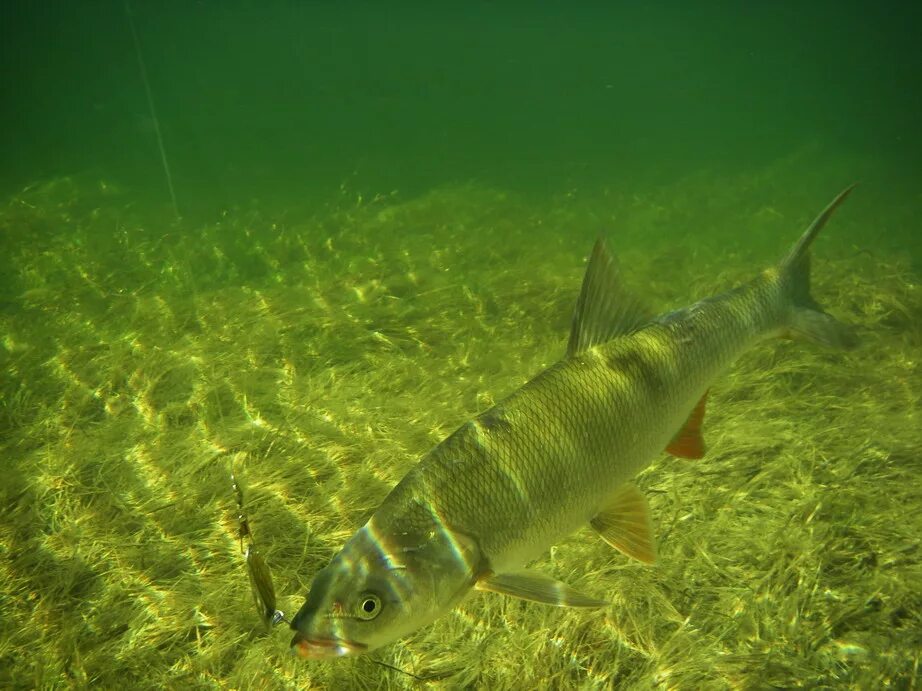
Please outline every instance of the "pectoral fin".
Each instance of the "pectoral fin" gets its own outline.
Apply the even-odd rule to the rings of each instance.
[[[531,572],[518,572],[520,573],[491,574],[479,580],[475,587],[479,590],[493,592],[554,606],[596,608],[608,606],[607,602],[590,597],[575,590],[566,584],[539,573]]]
[[[647,564],[653,564],[656,559],[656,549],[649,509],[646,499],[637,487],[631,484],[626,484],[621,487],[605,509],[592,519],[590,523],[606,542],[628,556]]]

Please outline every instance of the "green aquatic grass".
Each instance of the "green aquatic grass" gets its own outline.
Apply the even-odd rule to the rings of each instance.
[[[0,443],[5,471],[0,528],[0,685],[17,687],[180,688],[406,688],[420,683],[365,658],[311,663],[290,656],[288,631],[263,632],[251,600],[239,544],[230,470],[235,467],[244,485],[253,532],[274,574],[280,609],[295,613],[312,578],[424,450],[561,356],[586,254],[596,233],[606,228],[630,279],[657,310],[678,306],[746,279],[783,250],[835,190],[781,192],[777,170],[734,181],[707,177],[646,193],[564,194],[539,207],[475,185],[440,190],[418,199],[340,200],[311,219],[283,223],[256,209],[232,209],[208,226],[144,225],[116,192],[61,179],[22,192],[0,214],[4,292],[0,306]],[[922,483],[921,380],[922,290],[905,257],[877,253],[872,239],[883,229],[860,229],[845,206],[818,244],[814,269],[817,297],[839,316],[860,326],[862,346],[844,355],[789,341],[768,343],[747,354],[712,390],[704,429],[710,452],[697,463],[662,456],[638,480],[650,498],[659,536],[660,561],[651,568],[630,562],[586,530],[555,546],[538,567],[614,605],[604,612],[569,611],[479,594],[434,625],[371,656],[451,688],[617,688],[916,687],[922,643]],[[842,239],[868,233],[861,250]],[[707,236],[680,231],[707,224]]]

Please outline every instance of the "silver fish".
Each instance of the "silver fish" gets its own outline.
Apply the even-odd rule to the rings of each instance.
[[[700,429],[708,387],[742,352],[767,337],[800,337],[829,346],[848,348],[855,343],[851,331],[822,310],[810,295],[810,244],[855,185],[838,194],[813,222],[782,261],[744,286],[652,319],[637,301],[622,289],[617,268],[601,240],[593,248],[576,308],[566,356],[490,409],[461,427],[422,458],[327,566],[316,574],[305,602],[291,623],[295,651],[312,659],[364,653],[404,637],[452,609],[474,588],[559,606],[602,607],[608,604],[524,567],[559,540],[588,523],[611,545],[641,562],[654,562],[656,551],[647,502],[630,479],[664,449],[676,456],[699,457],[705,453]]]

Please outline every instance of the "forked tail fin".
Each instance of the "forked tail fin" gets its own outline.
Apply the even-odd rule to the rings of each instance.
[[[853,348],[857,341],[851,329],[826,313],[810,294],[810,247],[815,238],[834,212],[857,185],[852,184],[837,195],[814,220],[779,265],[779,275],[783,286],[791,302],[790,315],[787,327],[793,336],[801,337],[828,346],[840,348]]]

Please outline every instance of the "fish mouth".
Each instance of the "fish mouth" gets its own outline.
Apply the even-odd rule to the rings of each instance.
[[[309,637],[298,631],[293,638],[291,644],[292,649],[300,656],[307,659],[325,659],[350,655],[359,654],[367,649],[367,645],[356,642],[334,637]]]

